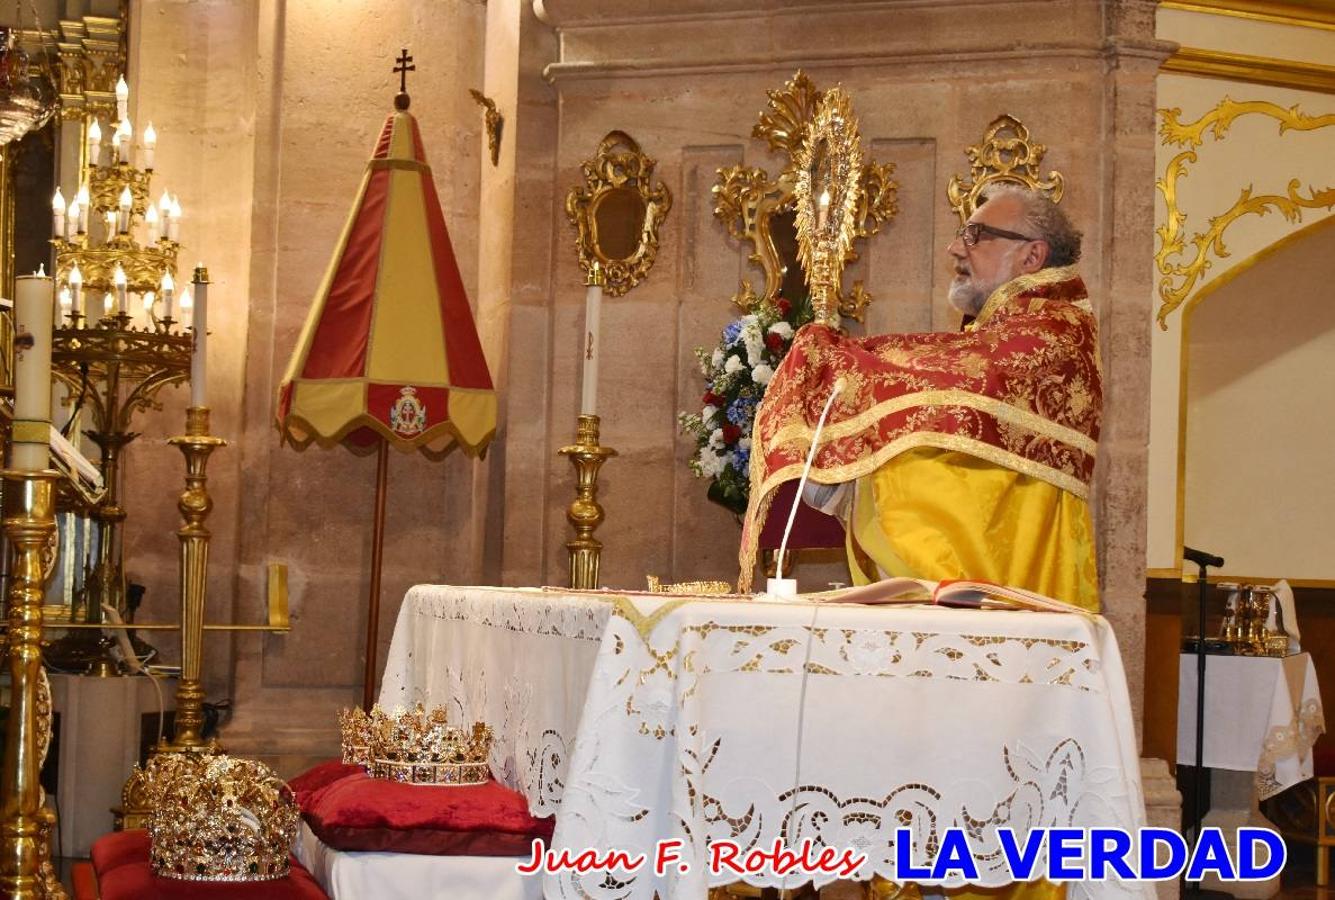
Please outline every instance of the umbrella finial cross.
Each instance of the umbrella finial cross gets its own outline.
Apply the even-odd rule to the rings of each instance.
[[[400,55],[396,60],[396,64],[393,70],[396,74],[400,74],[401,80],[400,93],[406,93],[406,79],[408,71],[415,71],[415,65],[410,65],[413,61],[413,57],[409,55],[406,48],[402,48]]]

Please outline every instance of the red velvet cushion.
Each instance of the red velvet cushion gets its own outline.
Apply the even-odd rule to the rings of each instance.
[[[75,862],[71,871],[71,880],[74,900],[99,900],[98,886],[94,869],[91,863],[86,861]]]
[[[346,777],[320,791],[303,815],[314,834],[327,846],[344,851],[385,851],[436,855],[527,856],[534,838],[550,839],[554,820],[533,818],[522,795],[492,780],[476,786],[438,786],[402,784],[357,773]]]
[[[92,845],[90,854],[95,872],[101,876],[122,865],[148,860],[150,851],[150,839],[146,829],[135,829],[109,833],[98,838]]]
[[[329,900],[328,896],[308,872],[293,857],[289,876],[281,879],[251,882],[209,882],[178,880],[154,876],[147,858],[139,862],[122,865],[98,877],[101,900],[229,900]]]
[[[289,788],[292,792],[296,803],[303,812],[309,808],[309,804],[317,793],[326,787],[343,778],[363,771],[360,766],[343,763],[339,758],[320,763],[287,782]]]

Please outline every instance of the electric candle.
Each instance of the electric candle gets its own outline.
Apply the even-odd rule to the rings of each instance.
[[[49,447],[44,431],[38,440],[35,428],[26,435],[20,434],[20,423],[49,423],[51,416],[51,349],[54,306],[54,281],[43,273],[16,278],[15,315],[15,336],[14,413],[15,427],[11,464],[14,469],[37,472],[48,467]],[[25,340],[30,334],[31,344]]]
[[[173,311],[174,279],[169,271],[162,276],[160,287],[163,300],[163,317],[167,319],[172,318]],[[185,297],[182,297],[182,304],[183,312],[185,307]]]
[[[113,275],[113,282],[115,289],[118,313],[122,315],[127,315],[129,311],[128,304],[127,276],[121,265],[117,263]]]
[[[118,207],[119,211],[117,225],[117,229],[119,233],[126,233],[129,231],[133,198],[129,186],[123,188],[118,200]]]
[[[124,120],[128,114],[128,102],[129,90],[128,85],[123,75],[119,77],[115,90],[118,118]]]
[[[183,289],[179,302],[181,319],[181,325],[183,329],[191,326],[193,317],[193,299],[189,286]]]
[[[161,235],[160,228],[160,222],[156,205],[149,204],[145,213],[145,220],[148,231],[148,243],[157,243]]]
[[[179,233],[180,223],[182,216],[182,209],[177,198],[173,194],[171,205],[171,215],[167,222],[167,226],[168,236],[171,241],[175,242],[179,241]]]
[[[88,187],[86,183],[80,187],[76,197],[79,209],[79,226],[78,231],[85,234],[88,230],[89,209],[91,205]]]
[[[100,153],[102,137],[102,131],[98,120],[94,119],[89,127],[87,139],[88,147],[88,164],[92,166],[97,166],[100,162]]]
[[[57,187],[52,199],[53,223],[53,236],[59,238],[64,236],[65,232],[65,216],[67,205],[62,193],[59,187]]]
[[[85,311],[82,304],[81,292],[83,281],[83,277],[81,272],[77,265],[72,267],[67,279],[72,293],[72,300],[71,307],[73,311],[82,315]]]
[[[154,127],[150,121],[143,134],[143,166],[145,170],[151,171],[154,167],[155,148],[157,136]]]

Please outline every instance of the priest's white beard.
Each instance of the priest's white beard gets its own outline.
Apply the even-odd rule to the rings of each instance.
[[[1014,257],[1021,244],[1016,244],[1014,248],[1007,250],[1000,260],[999,271],[1013,273],[987,283],[975,276],[966,262],[956,263],[956,274],[948,290],[948,300],[955,309],[969,316],[977,316],[982,309],[988,298],[995,290],[1015,277]]]

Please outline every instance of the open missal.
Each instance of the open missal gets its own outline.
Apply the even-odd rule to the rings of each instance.
[[[806,595],[805,599],[834,603],[852,603],[873,605],[928,603],[946,607],[985,609],[1003,609],[1090,614],[1080,607],[1023,589],[974,580],[956,580],[936,582],[904,577],[895,577],[866,585]]]

